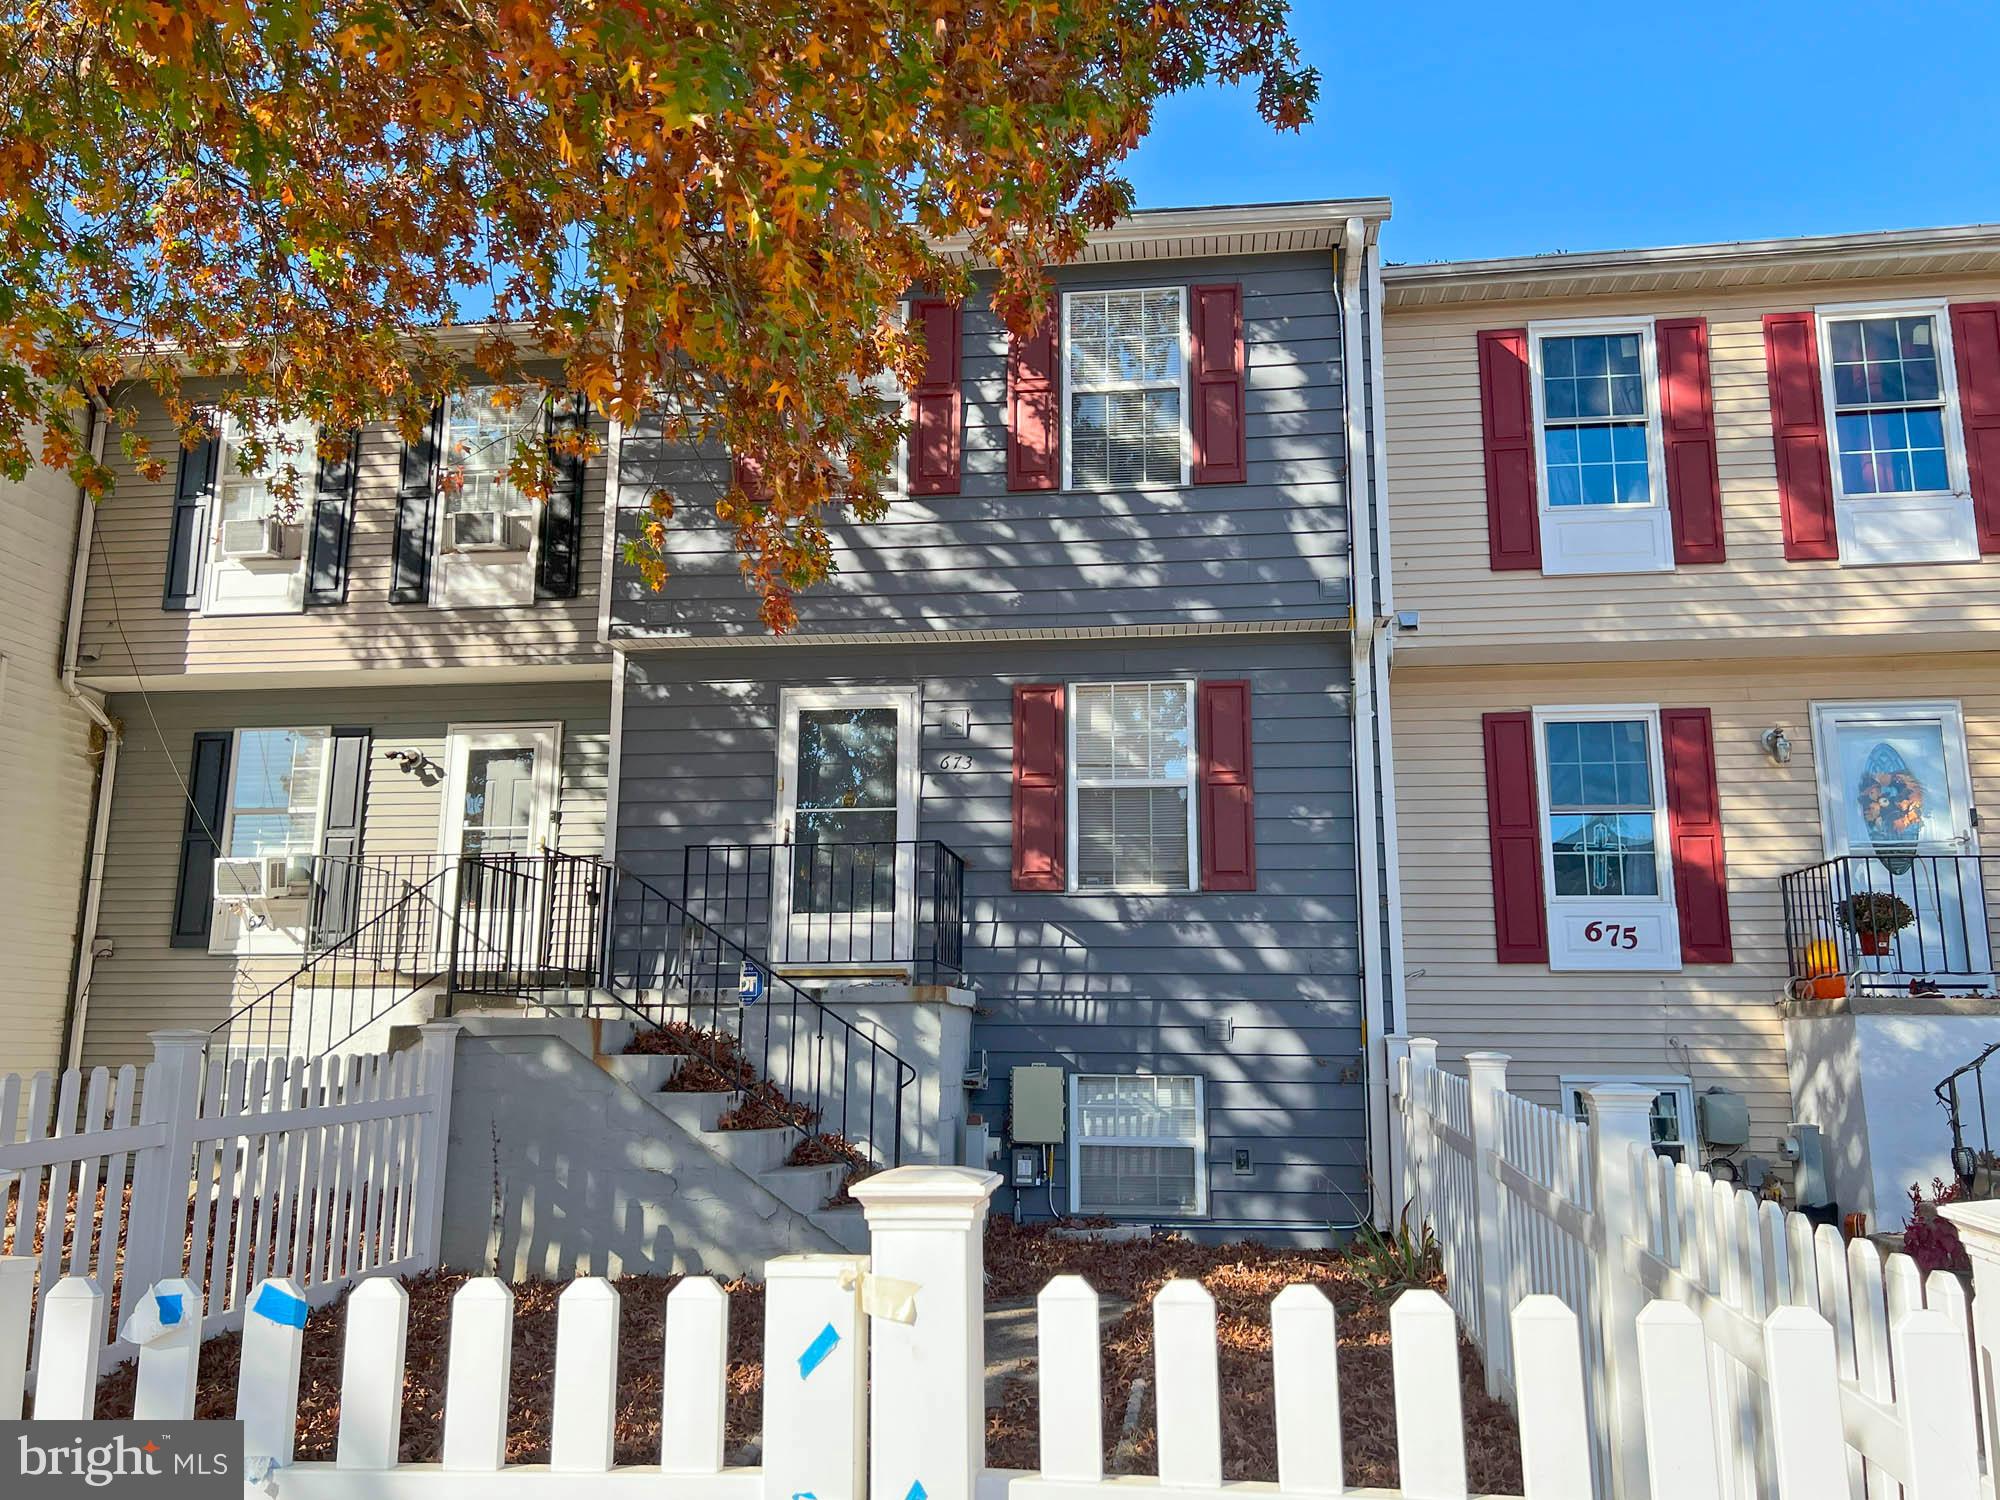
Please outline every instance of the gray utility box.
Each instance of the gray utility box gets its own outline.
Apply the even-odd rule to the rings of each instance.
[[[1037,1064],[1011,1068],[1009,1140],[1018,1144],[1060,1144],[1065,1138],[1064,1072],[1060,1068]]]

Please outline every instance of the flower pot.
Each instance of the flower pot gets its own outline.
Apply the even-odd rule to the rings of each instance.
[[[1847,978],[1843,975],[1835,974],[1824,976],[1815,976],[1810,981],[1810,992],[1813,999],[1820,1000],[1835,1000],[1844,998],[1847,993]]]
[[[1864,955],[1875,956],[1882,956],[1890,951],[1893,933],[1865,928],[1857,934],[1861,951]]]

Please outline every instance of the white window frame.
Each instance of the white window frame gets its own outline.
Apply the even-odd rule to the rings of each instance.
[[[1976,560],[1981,556],[1971,498],[1947,299],[1923,298],[1818,305],[1814,310],[1815,335],[1840,561],[1844,567]],[[1833,377],[1832,322],[1915,314],[1930,315],[1938,358],[1948,489],[1849,496],[1844,488]]]
[[[1678,972],[1682,966],[1659,711],[1657,704],[1537,705],[1532,714],[1536,779],[1539,846],[1551,971]],[[1552,723],[1627,721],[1637,719],[1647,724],[1649,769],[1652,784],[1657,896],[1569,896],[1556,893],[1546,726]]]
[[[1060,378],[1062,473],[1062,490],[1089,493],[1116,493],[1126,489],[1153,492],[1187,487],[1191,482],[1192,441],[1190,412],[1192,340],[1188,312],[1187,288],[1183,285],[1153,285],[1149,286],[1077,287],[1063,291],[1058,358]],[[1152,482],[1131,486],[1079,484],[1073,478],[1071,463],[1073,447],[1071,428],[1072,397],[1070,316],[1073,297],[1113,294],[1146,295],[1172,291],[1178,299],[1180,359],[1180,476],[1177,482]],[[1165,389],[1164,384],[1118,385],[1087,385],[1079,388],[1082,392]]]
[[[1567,1117],[1580,1120],[1584,1116],[1571,1110],[1575,1094],[1581,1090],[1602,1085],[1629,1085],[1650,1088],[1657,1094],[1674,1093],[1681,1109],[1683,1161],[1692,1168],[1700,1169],[1703,1155],[1692,1079],[1686,1074],[1628,1074],[1593,1073],[1563,1074],[1559,1080],[1562,1102],[1562,1113]]]
[[[1654,323],[1648,318],[1600,317],[1530,322],[1528,326],[1529,358],[1537,505],[1544,575],[1581,575],[1674,570]],[[1645,504],[1558,506],[1551,505],[1542,349],[1547,338],[1636,334],[1640,341],[1640,375],[1645,411],[1649,499]]]
[[[1198,838],[1199,768],[1197,681],[1191,678],[1150,677],[1124,680],[1097,680],[1067,684],[1065,706],[1066,858],[1068,892],[1086,895],[1125,893],[1154,894],[1192,892],[1200,890],[1200,849]],[[1184,785],[1188,791],[1188,882],[1184,885],[1141,884],[1081,887],[1078,863],[1079,822],[1077,812],[1078,789],[1170,789]],[[1186,781],[1174,779],[1117,780],[1089,779],[1087,788],[1077,769],[1076,739],[1078,694],[1085,689],[1178,684],[1185,690],[1188,707],[1189,754]]]
[[[202,521],[201,577],[198,583],[201,615],[208,617],[242,617],[297,614],[305,611],[305,583],[318,465],[316,427],[307,445],[286,459],[299,471],[300,492],[295,502],[298,512],[284,523],[298,544],[296,557],[237,562],[220,556],[224,490],[233,471],[244,427],[233,414],[222,412],[216,424],[216,463],[213,487]],[[289,575],[289,587],[285,601],[258,602],[251,606],[230,603],[220,598],[220,581],[230,569]]]
[[[446,396],[438,426],[437,456],[433,471],[433,500],[426,602],[435,607],[519,607],[535,605],[534,580],[538,574],[543,506],[529,500],[528,546],[524,552],[460,553],[446,551],[443,542],[448,522],[443,482],[451,440],[451,397]],[[519,565],[524,557],[528,577],[527,598],[509,603],[472,605],[450,603],[443,596],[445,569],[477,559],[472,565],[498,566]],[[550,393],[542,392],[539,398],[532,398],[519,409],[533,409],[532,423],[541,427],[546,439]],[[535,390],[531,382],[488,381],[467,387],[463,396],[505,388]]]
[[[209,953],[243,955],[292,954],[304,951],[305,923],[311,898],[293,897],[255,903],[264,922],[254,927],[231,913],[239,904],[214,901],[211,893],[212,913]],[[274,732],[315,733],[323,737],[323,766],[310,848],[300,851],[316,860],[323,843],[332,776],[333,731],[331,725],[274,724],[243,726],[232,730],[222,826],[216,830],[218,859],[245,857],[230,854],[238,811],[237,778],[243,765],[242,739],[245,734]]]
[[[1208,1154],[1209,1137],[1204,1078],[1198,1073],[1158,1073],[1136,1070],[1125,1074],[1077,1071],[1067,1079],[1068,1113],[1068,1200],[1070,1213],[1141,1219],[1150,1217],[1203,1218],[1209,1215]],[[1087,1143],[1094,1147],[1130,1147],[1160,1149],[1188,1149],[1194,1151],[1196,1203],[1191,1215],[1174,1214],[1167,1210],[1127,1212],[1085,1205],[1082,1198],[1081,1152],[1085,1143],[1081,1130],[1081,1104],[1078,1085],[1082,1079],[1121,1079],[1135,1077],[1189,1079],[1193,1082],[1196,1136],[1193,1141],[1164,1137],[1091,1137]]]

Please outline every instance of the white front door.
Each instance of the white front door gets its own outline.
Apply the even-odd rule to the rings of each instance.
[[[1962,711],[1956,702],[1824,703],[1814,705],[1814,732],[1825,845],[1829,860],[1847,860],[1824,886],[1828,936],[1840,941],[1848,966],[1889,977],[1925,977],[1982,987],[1991,980],[1992,966]]]
[[[452,726],[448,740],[441,852],[447,859],[500,861],[505,856],[533,856],[548,851],[555,838],[561,728],[559,724]],[[520,962],[529,952],[536,909],[534,882],[527,872],[509,873],[504,863],[470,866],[451,887],[458,891],[462,959]]]
[[[918,717],[916,692],[911,689],[795,689],[782,694],[776,854],[772,874],[772,956],[777,963],[797,966],[887,968],[908,956],[913,931]]]

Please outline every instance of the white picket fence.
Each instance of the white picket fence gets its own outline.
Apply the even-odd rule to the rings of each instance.
[[[336,1461],[293,1463],[304,1316],[300,1288],[283,1280],[260,1285],[245,1332],[237,1396],[249,1477],[279,1500],[469,1500],[648,1493],[704,1500],[1164,1500],[1340,1495],[1345,1491],[1335,1307],[1316,1286],[1288,1286],[1271,1306],[1278,1481],[1225,1485],[1215,1302],[1198,1282],[1170,1282],[1154,1302],[1158,1474],[1106,1477],[1098,1295],[1078,1276],[1056,1277],[1038,1299],[1039,1469],[993,1470],[984,1465],[983,1224],[997,1175],[960,1168],[899,1168],[857,1185],[871,1228],[871,1256],[789,1256],[767,1265],[760,1464],[725,1463],[728,1296],[708,1278],[684,1280],[668,1298],[663,1351],[663,1425],[657,1464],[613,1465],[620,1325],[617,1289],[599,1278],[575,1280],[559,1299],[549,1463],[506,1465],[514,1302],[500,1281],[468,1281],[452,1304],[440,1463],[399,1463],[409,1298],[386,1276],[364,1281],[347,1306]],[[1652,1500],[1718,1500],[1734,1427],[1716,1425],[1704,1318],[1678,1301],[1650,1304],[1634,1321],[1642,1443],[1652,1444]],[[1773,1392],[1767,1415],[1774,1496],[1808,1500],[1841,1493],[1848,1481],[1841,1437],[1846,1419],[1834,1329],[1811,1309],[1784,1306],[1758,1325],[1758,1357]],[[1555,1297],[1529,1296],[1507,1315],[1527,1500],[1583,1500],[1594,1493],[1579,1319]],[[1407,1500],[1463,1500],[1467,1495],[1456,1316],[1435,1292],[1411,1291],[1390,1313],[1399,1491]],[[1910,1500],[1976,1500],[1981,1493],[1970,1372],[1961,1331],[1943,1310],[1910,1309],[1892,1330],[1909,1372],[1898,1398],[1927,1414],[1903,1478]],[[67,1278],[48,1297],[36,1417],[90,1417],[97,1367],[79,1352],[95,1342],[105,1299],[90,1280]],[[185,1418],[193,1408],[197,1341],[183,1325],[141,1351],[136,1402],[141,1419]],[[26,1315],[0,1273],[0,1352]],[[0,1417],[11,1410],[0,1365]],[[190,1298],[192,1285],[159,1289]]]
[[[105,1370],[137,1352],[119,1339],[122,1289],[184,1278],[200,1295],[205,1333],[241,1326],[249,1290],[266,1277],[289,1277],[310,1304],[324,1303],[365,1273],[413,1273],[436,1265],[455,1026],[427,1027],[420,1047],[393,1054],[207,1059],[207,1033],[168,1030],[153,1034],[154,1059],[145,1067],[0,1076],[0,1248],[27,1282],[30,1307],[63,1277],[91,1279],[108,1303],[94,1348]],[[47,1337],[38,1325],[30,1335],[37,1348]]]
[[[1471,1053],[1462,1078],[1439,1069],[1432,1040],[1393,1038],[1390,1045],[1400,1177],[1409,1220],[1427,1222],[1437,1234],[1460,1324],[1483,1353],[1490,1393],[1511,1398],[1527,1389],[1506,1311],[1534,1293],[1554,1294],[1579,1315],[1588,1431],[1597,1492],[1632,1500],[1647,1493],[1641,1308],[1651,1299],[1688,1310],[1702,1348],[1710,1416],[1721,1438],[1717,1495],[1736,1500],[1779,1493],[1782,1383],[1767,1334],[1778,1315],[1809,1314],[1827,1329],[1834,1354],[1828,1373],[1837,1388],[1839,1484],[1821,1493],[1894,1500],[1924,1466],[1933,1360],[1972,1370],[1972,1323],[1965,1287],[1948,1272],[1922,1277],[1906,1255],[1888,1256],[1688,1166],[1668,1162],[1650,1150],[1651,1089],[1617,1084],[1588,1089],[1588,1125],[1507,1092],[1505,1056]],[[1988,1295],[2000,1305],[2000,1277]]]

